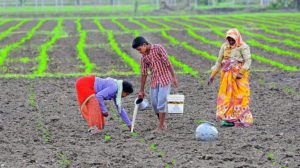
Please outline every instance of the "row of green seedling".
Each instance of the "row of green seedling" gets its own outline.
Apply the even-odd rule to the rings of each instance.
[[[260,48],[261,48],[267,51],[276,53],[277,54],[289,56],[297,58],[300,58],[300,54],[295,52],[289,51],[284,50],[277,47],[266,45],[259,42],[253,39],[249,39],[251,40],[247,40],[247,44],[248,43],[252,46],[254,46]],[[237,24],[231,24],[231,26],[237,25],[234,27],[238,27],[239,26]],[[229,22],[230,21],[225,19],[225,18],[221,21],[225,21]],[[240,28],[241,28],[244,33],[245,30],[243,28],[239,27]],[[291,36],[295,36],[296,37],[295,35],[291,35]],[[276,30],[275,32],[277,32]]]
[[[180,44],[185,48],[190,51],[191,51],[196,54],[200,55],[208,59],[215,61],[218,58],[215,56],[211,55],[205,51],[202,51],[193,47],[189,45],[185,42],[180,42],[176,39],[173,37],[167,34],[166,31],[161,31],[161,32],[163,36],[164,37],[170,40],[171,43],[176,45]],[[293,66],[287,66],[279,62],[274,61],[261,56],[255,55],[257,54],[252,54],[252,56],[253,58],[258,60],[258,61],[272,65],[285,70],[298,70],[298,68]],[[202,24],[203,24],[209,27],[215,33],[221,36],[224,36],[224,33],[223,33],[218,29],[214,26],[206,22],[203,23],[203,22],[196,20],[191,20],[184,18],[183,19],[187,21],[191,21],[195,23]],[[189,28],[193,27],[193,26],[186,23],[183,23],[179,21],[167,19],[168,18],[164,18],[165,21],[172,22],[176,24],[179,24],[188,28],[189,29]],[[208,43],[215,45],[219,47],[221,46],[221,43],[217,41],[212,41]],[[188,34],[192,35],[191,30],[188,30]],[[203,36],[200,40],[203,41],[204,37]],[[209,40],[204,40],[204,42],[207,42],[211,40]],[[163,23],[159,23],[163,26],[165,25]],[[278,51],[282,53],[280,50]],[[193,33],[194,35],[196,34],[194,33]],[[198,38],[199,39],[199,35]]]
[[[57,24],[57,25],[53,30],[53,35],[50,40],[43,44],[41,46],[39,50],[40,50],[40,53],[38,57],[39,63],[37,70],[34,73],[34,75],[40,75],[44,73],[47,68],[48,56],[47,52],[57,40],[61,37],[62,31],[62,25],[63,19],[60,19]]]
[[[300,40],[300,37],[294,34],[286,33],[285,33],[278,31],[270,29],[270,26],[266,25],[267,24],[263,24],[257,23],[258,22],[252,20],[248,21],[247,21],[243,19],[236,19],[236,18],[234,19],[240,23],[236,23],[238,24],[242,23],[243,24],[247,24],[251,23],[252,24],[256,27],[258,27],[264,31],[264,32],[275,35],[285,37],[294,39],[299,40]],[[228,20],[226,21],[230,21],[227,19],[231,19],[229,18],[224,18]],[[275,29],[275,25],[274,27],[271,28]],[[276,27],[278,27],[277,25]]]
[[[0,34],[0,40],[1,40],[11,34],[11,32],[19,28],[25,23],[29,21],[30,20],[26,19],[21,21],[15,25],[10,27],[6,30]]]
[[[300,70],[297,67],[293,66],[289,66],[273,60],[266,58],[262,56],[257,55],[253,53],[251,53],[251,56],[252,58],[264,63],[269,64],[278,68],[289,71],[295,71]],[[218,41],[209,40],[204,37],[197,34],[191,30],[190,29],[187,33],[191,36],[205,43],[219,47],[223,46],[222,45],[222,43]],[[224,34],[223,32],[219,30],[214,28],[213,30],[212,28],[212,32],[222,37],[224,36]]]
[[[40,133],[39,134],[44,143],[48,143],[49,142],[51,137],[50,136],[49,130],[46,127],[43,121],[43,119],[40,113],[41,113],[38,105],[36,97],[36,93],[34,89],[34,86],[31,84],[29,89],[28,90],[30,91],[29,100],[28,98],[30,106],[36,111],[36,115],[37,121],[36,125],[37,129]]]
[[[251,54],[252,58],[264,63],[269,64],[273,66],[277,67],[284,70],[292,71],[299,70],[297,67],[293,66],[288,66],[279,62],[271,60],[271,59],[266,58],[262,56],[257,55],[253,53]],[[206,43],[217,46],[217,47],[221,47],[222,43],[221,42],[209,40],[205,38],[202,36],[198,35],[194,32],[192,30],[188,30],[188,34],[193,37],[205,43]],[[210,27],[211,27],[211,31],[216,34],[222,37],[224,37],[224,33],[218,29],[208,23],[205,24]],[[200,24],[203,22],[199,22]],[[214,57],[216,57],[215,55]]]
[[[246,18],[243,20],[250,22],[258,22],[267,27],[271,27],[277,29],[286,29],[294,33],[299,33],[298,29],[300,28],[300,27],[295,25],[291,25],[290,23],[284,23],[280,22],[282,21],[281,19],[279,23],[278,21],[272,21],[268,19],[264,20],[261,20],[253,18]]]
[[[105,31],[107,34],[108,41],[112,50],[119,56],[121,57],[123,61],[127,63],[132,69],[135,74],[139,74],[140,72],[140,65],[131,57],[121,50],[119,46],[114,37],[114,35],[113,31],[104,29],[104,28],[99,21],[96,24],[101,32]],[[96,20],[95,22],[97,22]]]
[[[93,63],[91,63],[88,56],[85,52],[85,48],[86,38],[87,34],[86,31],[82,30],[82,26],[79,18],[78,20],[77,18],[76,23],[77,27],[77,31],[79,34],[79,39],[77,44],[76,47],[78,54],[77,58],[78,57],[84,64],[84,68],[85,67],[84,73],[88,74],[91,73],[95,66]]]
[[[228,25],[228,26],[237,28],[246,35],[260,39],[264,40],[264,41],[272,43],[283,43],[289,46],[296,47],[296,48],[300,48],[300,44],[295,43],[294,41],[288,40],[287,39],[283,40],[271,38],[261,34],[255,33],[248,31],[242,26],[235,24],[229,23],[231,22],[226,22],[223,20],[211,19],[207,19],[202,17],[198,17],[201,18],[203,20],[207,20],[205,21],[216,23]]]
[[[40,20],[37,25],[32,28],[27,34],[25,37],[24,37],[19,41],[13,43],[6,46],[0,50],[0,66],[2,65],[9,54],[12,50],[17,48],[23,44],[27,41],[31,39],[35,33],[37,29],[39,29],[45,21],[44,19],[42,20]],[[27,59],[23,59],[23,62],[22,59],[20,61],[25,63],[29,61],[28,58],[29,60],[28,56]]]

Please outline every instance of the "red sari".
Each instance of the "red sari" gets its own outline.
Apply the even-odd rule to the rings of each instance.
[[[104,128],[105,120],[100,107],[99,102],[95,96],[94,84],[95,80],[95,76],[85,76],[87,77],[82,77],[77,80],[76,83],[77,96],[80,109],[82,115],[88,123],[88,127],[90,128],[96,125],[98,129],[101,130]]]

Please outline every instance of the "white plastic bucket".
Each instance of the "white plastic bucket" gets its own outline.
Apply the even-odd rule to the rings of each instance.
[[[183,114],[184,108],[184,95],[181,95],[176,94],[172,95],[168,95],[167,98],[167,105],[168,113],[175,114]]]

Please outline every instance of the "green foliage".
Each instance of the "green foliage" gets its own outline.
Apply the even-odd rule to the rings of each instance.
[[[148,21],[148,22],[156,24],[161,26],[165,29],[171,29],[171,27],[163,23],[148,17],[147,17],[144,19]]]
[[[187,49],[193,52],[194,53],[206,58],[210,60],[215,61],[217,60],[217,57],[213,55],[211,55],[207,52],[206,51],[202,51],[193,47],[187,44],[189,43],[186,42],[182,42],[182,46]]]
[[[36,97],[36,93],[33,91],[31,91],[31,93],[29,97],[29,101],[30,105],[34,108],[37,108]]]
[[[62,167],[67,167],[71,165],[72,161],[68,159],[68,158],[64,153],[60,153],[57,155],[59,159],[59,166]]]
[[[94,22],[98,27],[101,32],[105,32],[106,30],[100,22],[100,20],[98,18],[94,18]]]
[[[164,157],[166,154],[164,151],[160,151],[159,154],[160,157]]]
[[[205,123],[206,121],[202,119],[198,119],[194,122],[199,125]]]
[[[168,22],[177,23],[175,24],[180,25],[189,29],[194,29],[194,26],[181,22],[177,20],[164,17],[164,20]]]
[[[28,22],[28,19],[25,19],[21,21],[17,24],[11,27],[10,27],[6,30],[0,34],[0,40],[1,40],[7,36],[13,31],[17,29],[23,25],[24,23]]]
[[[162,30],[161,33],[164,38],[168,39],[171,43],[175,45],[179,45],[181,43],[179,41],[170,35],[167,34],[165,30]]]
[[[140,138],[140,141],[141,143],[145,143],[145,139],[144,138]]]
[[[247,43],[248,43],[252,46],[258,47],[263,49],[267,51],[273,52],[281,55],[294,57],[296,58],[300,58],[300,54],[295,52],[284,50],[281,49],[277,47],[273,47],[260,43],[259,42],[252,39],[248,40]]]
[[[209,40],[204,37],[197,34],[192,30],[187,30],[187,33],[191,36],[207,44],[209,44],[217,46],[221,46],[222,44],[221,42],[217,41],[215,41]]]
[[[175,161],[177,160],[173,158],[172,160],[172,164],[175,165],[177,161]]]
[[[105,135],[104,140],[107,142],[111,140],[111,136],[107,135]]]
[[[267,159],[273,161],[274,160],[274,156],[273,153],[268,153],[267,155]]]
[[[150,28],[144,24],[131,17],[127,20],[130,22],[135,24],[139,26],[143,29],[145,30],[149,30]]]
[[[197,78],[199,77],[199,72],[195,70],[191,67],[186,64],[184,64],[181,62],[177,60],[175,56],[171,56],[170,54],[169,58],[172,64],[178,67],[182,68],[183,72],[187,73]]]
[[[113,51],[117,53],[117,55],[119,55],[124,61],[130,65],[135,73],[135,74],[139,74],[140,72],[140,65],[132,58],[122,51],[121,50],[119,47],[117,42],[115,41],[114,36],[112,31],[108,31],[107,34],[108,32],[108,38],[109,44],[110,44]]]
[[[252,53],[251,56],[252,58],[264,63],[269,64],[284,70],[291,71],[297,71],[300,69],[294,66],[288,66],[279,62],[271,60],[272,59],[268,59],[266,58]]]
[[[59,19],[59,20],[56,27],[54,28],[53,33],[54,34],[50,40],[43,44],[42,45],[40,48],[40,53],[38,57],[40,62],[39,61],[38,69],[33,73],[36,74],[43,74],[46,69],[47,69],[47,65],[48,57],[47,50],[60,38],[62,29],[62,25],[63,19]]]
[[[251,56],[252,58],[264,63],[269,64],[284,70],[291,71],[297,71],[300,69],[294,66],[288,66],[279,62],[271,60],[266,58],[252,53]],[[201,55],[209,59],[215,60],[216,58],[216,57],[209,55],[206,51],[206,53],[202,51],[196,49],[186,44],[188,43],[184,42],[181,44],[187,49],[188,49],[194,53]],[[213,32],[218,35],[223,36],[224,36],[222,32],[216,29],[213,29]],[[221,44],[216,41],[212,41],[208,43],[211,44],[218,46],[219,48]],[[208,41],[203,37],[199,38],[198,36],[197,38],[204,42],[204,41]],[[232,26],[234,25],[229,24]],[[209,27],[214,27],[212,26],[211,26]],[[245,32],[245,30],[242,31]]]
[[[150,147],[152,151],[156,151],[157,149],[157,145],[155,144],[151,144],[151,146]]]
[[[47,143],[49,142],[50,138],[50,134],[48,130],[45,126],[43,122],[42,123],[41,119],[40,117],[37,123],[37,128],[41,133],[43,135],[41,135],[44,142]]]
[[[219,20],[215,18],[211,18],[209,19],[205,18],[205,20],[223,24],[227,25],[231,27],[235,27],[239,29],[239,31],[244,33],[246,35],[260,39],[264,40],[271,43],[273,42],[276,43],[283,43],[290,46],[298,48],[300,48],[300,44],[296,43],[293,41],[285,39],[285,40],[276,39],[268,37],[264,36],[266,35],[251,32],[246,30],[244,27],[237,24],[234,24],[224,20],[225,19]],[[204,19],[203,17],[202,19]]]
[[[130,31],[128,28],[118,21],[117,20],[116,18],[112,18],[111,21],[120,27],[123,31],[127,32],[131,32]]]
[[[132,132],[131,135],[133,137],[137,137],[138,135],[138,133],[136,132]]]
[[[32,28],[31,31],[28,32],[26,37],[23,37],[20,41],[13,43],[9,45],[8,45],[2,49],[0,51],[0,64],[1,66],[4,62],[4,61],[10,52],[12,50],[16,48],[32,38],[32,37],[38,28],[39,28],[43,25],[42,24],[47,20],[43,19],[39,21],[37,25]],[[27,56],[27,60],[26,57],[20,61],[25,63],[28,62],[28,61],[29,58]]]
[[[77,30],[80,36],[79,40],[76,46],[78,53],[78,57],[81,59],[85,66],[85,70],[84,73],[89,74],[91,73],[95,66],[93,63],[91,63],[87,55],[84,50],[85,49],[86,37],[86,31],[83,31],[82,28],[80,21],[80,19],[78,19],[76,20]]]

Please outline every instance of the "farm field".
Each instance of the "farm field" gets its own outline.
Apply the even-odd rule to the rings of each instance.
[[[300,167],[300,72],[300,14],[283,14],[213,15],[122,17],[11,18],[1,19],[0,24],[0,142],[1,153],[0,158],[0,167],[174,167]],[[101,77],[112,77],[132,81],[135,87],[135,92],[124,100],[123,104],[131,118],[133,110],[133,102],[139,90],[139,65],[140,55],[130,47],[133,37],[140,35],[144,36],[152,43],[160,43],[164,45],[177,74],[179,85],[178,92],[186,96],[184,116],[168,115],[168,132],[161,134],[150,133],[157,125],[157,118],[150,109],[137,113],[136,133],[131,134],[111,106],[106,128],[99,135],[90,136],[87,131],[87,126],[79,111],[74,85],[76,78],[91,73]],[[251,78],[251,110],[254,117],[254,126],[247,128],[220,128],[215,118],[215,109],[218,80],[210,88],[206,84],[210,74],[210,69],[216,60],[221,45],[224,41],[225,32],[233,26],[239,29],[245,42],[250,46],[252,55]],[[194,132],[200,120],[207,120],[216,124],[219,131],[219,140],[211,142],[200,142],[195,140]]]

